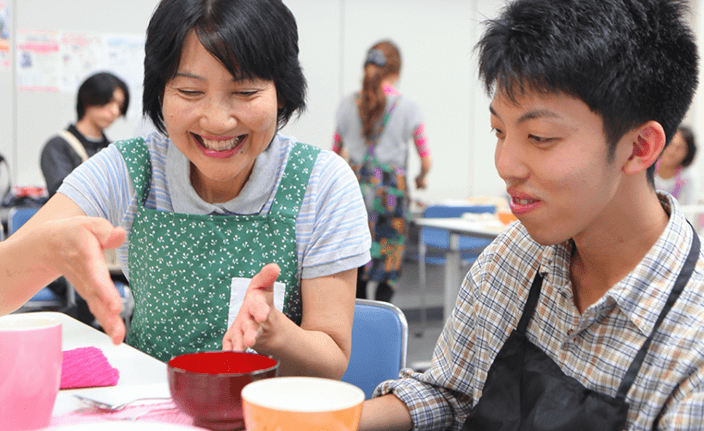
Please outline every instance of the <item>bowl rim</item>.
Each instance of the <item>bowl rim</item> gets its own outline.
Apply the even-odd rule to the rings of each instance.
[[[366,397],[364,391],[357,386],[350,383],[339,380],[320,377],[306,376],[283,376],[272,379],[266,379],[253,381],[244,386],[240,394],[244,407],[245,403],[254,405],[268,409],[281,410],[277,407],[273,406],[271,402],[258,402],[253,400],[250,395],[250,392],[255,391],[261,386],[265,388],[270,385],[275,385],[287,380],[294,383],[307,381],[315,383],[346,388],[350,392],[351,402],[339,404],[338,408],[331,410],[314,408],[294,409],[292,410],[282,409],[288,411],[294,411],[298,413],[319,413],[329,411],[340,411],[350,409],[362,405]]]
[[[173,357],[167,361],[167,370],[184,374],[207,376],[255,376],[269,372],[278,369],[280,364],[279,360],[269,355],[264,355],[254,352],[241,352],[221,350],[215,350],[211,351],[205,351],[185,353]],[[176,366],[172,365],[172,361],[177,358],[206,354],[212,354],[214,353],[240,354],[247,355],[254,355],[274,360],[275,364],[268,368],[264,368],[249,372],[237,373],[207,373],[187,370]]]

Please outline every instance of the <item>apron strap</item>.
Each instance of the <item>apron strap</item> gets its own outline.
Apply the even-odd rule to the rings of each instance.
[[[270,214],[275,214],[296,220],[306,189],[310,176],[318,156],[320,152],[320,148],[309,145],[296,142],[290,151],[287,163],[270,210]]]
[[[688,256],[669,296],[666,303],[656,321],[651,333],[638,352],[626,373],[622,381],[618,391],[616,397],[624,399],[631,387],[641,367],[650,345],[658,328],[680,295],[693,273],[700,254],[700,242],[698,234],[690,224],[693,233],[693,237]]]
[[[365,159],[372,156],[374,152],[374,148],[385,127],[389,120],[391,115],[395,109],[400,99],[400,96],[395,99],[382,118],[372,136],[373,137],[366,137],[366,142],[368,147],[367,151],[365,155]]]
[[[523,312],[516,329],[520,334],[525,334],[529,323],[537,304],[540,295],[543,279],[538,269],[534,278],[529,294],[528,298],[524,307]]]
[[[149,151],[142,137],[115,142],[114,144],[123,156],[131,179],[137,195],[142,197],[138,204],[144,205],[148,197],[150,180],[151,180],[151,161]]]
[[[82,162],[87,161],[89,157],[84,147],[78,139],[77,137],[67,130],[62,130],[57,133],[66,141],[67,141],[75,153],[81,158]]]

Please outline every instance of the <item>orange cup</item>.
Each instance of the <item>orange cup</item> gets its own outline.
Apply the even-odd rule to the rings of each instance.
[[[503,224],[507,225],[517,220],[516,216],[511,212],[509,211],[499,211],[498,210],[497,215],[499,219]]]
[[[358,426],[365,394],[360,388],[348,383],[330,379],[310,377],[280,377],[253,382],[245,386],[241,393],[243,402],[245,428],[249,431],[269,431],[273,430],[288,431],[298,430],[317,431],[355,431]]]

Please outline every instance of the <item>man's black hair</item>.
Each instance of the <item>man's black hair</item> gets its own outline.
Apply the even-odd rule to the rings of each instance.
[[[129,104],[129,91],[125,82],[113,74],[108,72],[101,72],[93,75],[86,79],[81,85],[78,90],[76,106],[78,121],[84,117],[87,107],[94,106],[103,106],[111,102],[113,98],[114,91],[118,88],[122,89],[124,96],[124,102],[121,107],[121,115],[125,117]]]
[[[514,101],[525,90],[567,94],[579,98],[602,117],[611,161],[617,143],[625,133],[650,120],[661,123],[668,143],[673,137],[692,100],[698,81],[698,56],[694,36],[685,22],[686,3],[678,0],[517,0],[506,6],[498,19],[487,21],[488,27],[477,46],[479,53],[479,73],[488,93],[499,91]],[[648,169],[648,178],[652,185],[655,164]]]

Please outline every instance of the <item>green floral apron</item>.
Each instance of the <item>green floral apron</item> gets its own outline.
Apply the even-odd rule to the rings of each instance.
[[[298,142],[292,149],[274,200],[269,215],[199,215],[176,213],[145,208],[144,203],[148,197],[151,172],[149,151],[141,139],[136,141],[123,141],[116,144],[124,157],[137,194],[142,197],[129,237],[129,280],[135,301],[135,308],[127,338],[128,344],[164,362],[182,353],[221,349],[223,336],[239,310],[249,280],[267,263],[276,263],[282,268],[275,287],[275,307],[300,326],[302,309],[297,270],[295,222],[319,149]]]

